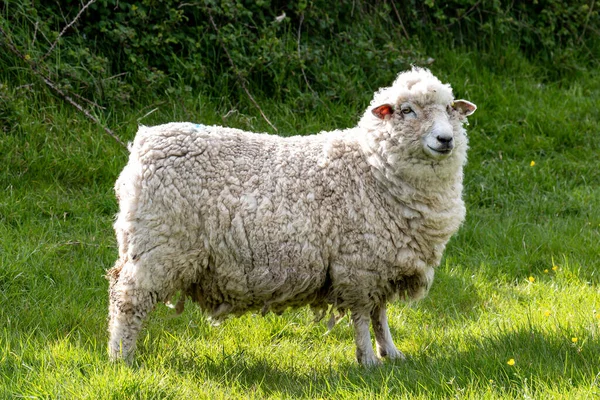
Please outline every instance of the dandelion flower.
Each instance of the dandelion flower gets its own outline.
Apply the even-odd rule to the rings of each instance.
[[[512,357],[511,359],[507,361],[507,363],[509,366],[513,366],[515,365],[515,361]]]
[[[535,280],[536,279],[532,276],[531,276],[528,278],[529,282],[533,283]]]
[[[532,160],[530,163],[530,167],[536,166],[534,165],[536,164],[535,161]]]
[[[551,314],[552,313],[548,310],[547,309],[544,313],[544,316],[549,317]]]
[[[559,267],[557,265],[553,265],[552,269],[553,271],[557,271]]]
[[[574,343],[577,343],[578,342],[578,338],[576,337],[572,337],[571,341]]]
[[[546,273],[549,273],[549,271],[550,270],[546,269],[545,268],[544,273],[548,274]]]

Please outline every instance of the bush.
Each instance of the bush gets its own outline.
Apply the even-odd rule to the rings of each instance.
[[[389,81],[398,71],[412,64],[424,64],[428,58],[424,49],[438,49],[443,46],[470,46],[485,51],[500,49],[508,43],[516,43],[528,57],[546,63],[559,74],[599,64],[597,59],[600,22],[594,1],[541,0],[530,2],[463,0],[436,2],[432,0],[396,3],[382,0],[368,2],[309,0],[282,1],[278,0],[206,0],[195,2],[176,0],[96,0],[60,39],[56,50],[47,58],[42,57],[68,21],[73,21],[81,8],[80,0],[5,1],[1,4],[4,30],[13,33],[12,40],[35,61],[66,90],[90,97],[101,103],[126,103],[137,96],[132,94],[137,91],[161,93],[174,81],[171,91],[195,89],[214,97],[226,96],[240,87],[240,79],[245,82],[253,93],[282,100],[293,98],[299,109],[314,107],[323,96],[333,99],[353,99],[365,87],[356,87],[355,81],[373,88]]]
[[[413,1],[412,7],[406,7],[400,10],[406,20],[410,22],[409,29],[422,35],[434,34],[435,38],[450,37],[453,42],[463,46],[474,47],[487,51],[495,47],[500,49],[508,44],[517,44],[523,53],[529,58],[548,65],[558,74],[571,72],[585,66],[597,66],[600,52],[600,18],[596,1],[576,0],[537,0],[524,2],[504,1],[457,0],[437,3],[431,0],[420,2]]]

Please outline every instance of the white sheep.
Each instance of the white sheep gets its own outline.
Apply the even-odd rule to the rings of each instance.
[[[286,138],[221,127],[179,123],[140,128],[130,150],[130,159],[115,185],[120,209],[115,225],[120,257],[109,273],[109,353],[112,359],[131,360],[144,319],[158,302],[167,302],[177,291],[197,302],[213,319],[254,310],[281,312],[287,308],[309,305],[323,315],[328,310],[349,310],[354,325],[357,361],[366,366],[381,363],[371,345],[369,322],[373,324],[378,356],[402,360],[404,356],[393,343],[386,316],[386,303],[396,298],[421,299],[428,292],[445,246],[464,220],[465,208],[461,196],[467,141],[463,125],[477,107],[466,100],[454,100],[451,87],[442,83],[426,69],[415,68],[399,75],[391,87],[379,90],[356,128]]]

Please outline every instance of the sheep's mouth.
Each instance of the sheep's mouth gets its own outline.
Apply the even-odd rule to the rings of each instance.
[[[426,146],[432,151],[434,155],[448,155],[452,152],[453,148],[451,147],[435,148],[428,145]]]

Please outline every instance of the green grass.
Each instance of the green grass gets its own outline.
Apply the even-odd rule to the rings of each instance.
[[[355,364],[352,331],[346,316],[329,334],[323,324],[313,324],[308,309],[287,311],[283,316],[244,316],[211,328],[198,309],[190,304],[179,318],[162,305],[151,316],[140,338],[136,366],[109,363],[106,351],[107,283],[103,275],[117,257],[111,225],[117,208],[111,186],[126,161],[126,152],[99,128],[87,122],[82,115],[39,90],[31,92],[5,81],[4,89],[12,104],[10,128],[0,138],[0,398],[312,398],[458,398],[465,399],[536,398],[592,398],[600,396],[600,170],[599,165],[600,81],[587,72],[562,81],[546,81],[543,70],[509,49],[498,62],[464,50],[440,51],[432,70],[453,85],[457,97],[467,98],[480,106],[469,127],[471,146],[465,180],[468,217],[463,227],[450,243],[429,297],[417,304],[394,303],[390,308],[390,325],[398,346],[408,356],[407,362],[387,363],[381,368],[364,369]],[[133,138],[137,123],[151,124],[175,120],[193,120],[268,132],[269,127],[243,97],[236,104],[191,93],[186,97],[149,100],[137,110],[113,110],[102,118],[126,140]],[[291,105],[259,98],[260,105],[282,134],[303,133],[354,125],[371,94],[345,102],[321,101],[313,114],[297,113]]]

